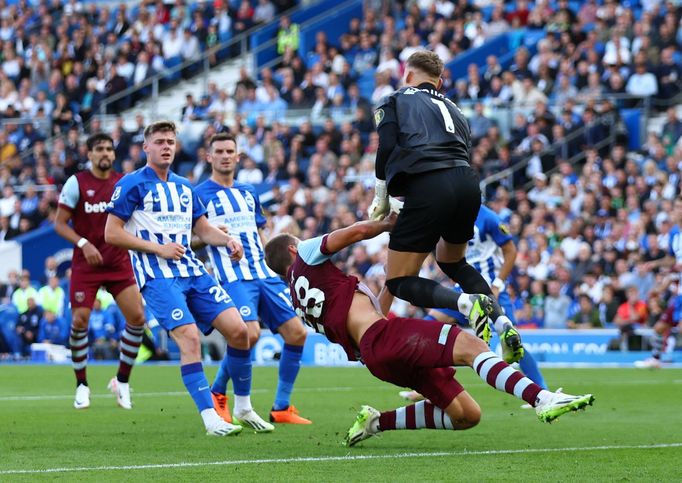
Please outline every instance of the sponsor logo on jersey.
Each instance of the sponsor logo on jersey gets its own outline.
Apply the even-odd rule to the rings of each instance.
[[[246,317],[250,316],[252,311],[251,311],[250,307],[246,306],[241,306],[239,309],[240,314],[244,317]]]
[[[95,195],[95,190],[90,189],[86,190],[86,192],[87,196],[91,197]]]
[[[119,186],[117,186],[114,191],[112,195],[111,201],[116,201],[120,196],[122,188]]]
[[[96,203],[90,203],[86,201],[84,204],[84,209],[85,213],[105,213],[108,205],[108,203],[103,201]]]
[[[85,297],[85,292],[81,291],[77,291],[74,294],[75,301],[81,303],[84,301]]]
[[[182,310],[178,308],[175,308],[171,313],[171,318],[176,321],[181,319],[183,316],[184,315]]]
[[[502,223],[499,224],[499,229],[503,234],[507,235],[511,234],[510,233],[509,227],[506,224]]]

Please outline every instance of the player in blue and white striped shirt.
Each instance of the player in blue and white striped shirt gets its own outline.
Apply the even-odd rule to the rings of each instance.
[[[194,192],[188,180],[169,171],[176,150],[176,128],[173,122],[159,121],[145,128],[143,149],[147,155],[147,166],[123,177],[117,184],[108,207],[109,214],[105,229],[105,239],[109,243],[129,250],[137,282],[148,307],[162,326],[169,332],[180,348],[182,380],[200,412],[208,434],[220,436],[238,433],[243,428],[225,422],[215,410],[201,362],[199,330],[208,334],[215,328],[226,337],[231,371],[238,373],[247,395],[250,391],[251,365],[247,328],[227,293],[208,273],[190,247],[192,231],[206,244],[226,247],[236,260],[243,255],[243,248],[236,240],[211,225],[205,216],[205,208]],[[266,423],[250,408],[251,419]]]
[[[231,235],[239,239],[244,247],[245,255],[239,262],[230,258],[228,253],[223,247],[209,247],[208,251],[216,277],[233,299],[248,328],[251,348],[255,345],[260,335],[259,316],[265,325],[282,336],[284,343],[279,364],[279,380],[274,402],[270,415],[270,421],[279,423],[310,424],[309,420],[301,417],[290,401],[294,383],[298,373],[306,334],[303,324],[294,311],[287,285],[266,265],[261,229],[266,223],[256,191],[252,185],[236,182],[234,177],[239,157],[235,140],[230,134],[220,133],[211,138],[207,160],[212,166],[212,177],[196,188],[197,195],[206,206],[209,222],[217,226],[226,226]],[[226,420],[230,417],[225,394],[228,380],[232,378],[236,393],[237,379],[224,359],[211,389],[218,413]],[[235,417],[239,420],[238,409],[235,405]]]

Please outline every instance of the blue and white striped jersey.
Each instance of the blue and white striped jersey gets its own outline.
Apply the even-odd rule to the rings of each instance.
[[[191,183],[187,179],[170,172],[166,182],[162,181],[151,168],[145,166],[125,176],[117,183],[106,211],[126,221],[125,229],[130,233],[140,238],[163,244],[175,242],[184,246],[187,250],[179,261],[168,260],[153,254],[134,251],[130,251],[132,264],[139,287],[143,287],[147,280],[161,278],[179,278],[208,274],[202,262],[196,257],[190,246],[194,222],[206,213],[206,209],[193,191]]]
[[[266,222],[255,188],[251,184],[240,183],[235,181],[232,187],[225,187],[209,179],[196,187],[196,193],[206,207],[209,221],[214,225],[225,224],[229,229],[230,235],[240,240],[244,248],[244,255],[241,260],[237,262],[230,260],[228,251],[223,247],[208,247],[209,256],[214,267],[214,274],[221,283],[232,282],[239,280],[265,279],[278,276],[265,264],[264,249],[258,231]]]
[[[675,257],[675,264],[682,264],[682,228],[677,224],[673,226],[668,234],[668,245],[669,243],[668,251],[669,255]],[[678,283],[678,295],[682,295],[682,283]]]
[[[467,263],[471,264],[490,284],[496,278],[502,265],[504,260],[501,248],[500,247],[512,239],[508,229],[497,214],[492,210],[486,206],[482,205],[475,223],[474,236],[468,243],[466,254]]]

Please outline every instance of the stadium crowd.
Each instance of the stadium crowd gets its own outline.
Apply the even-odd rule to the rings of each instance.
[[[680,92],[682,31],[679,27],[682,11],[671,2],[573,2],[521,1],[509,3],[425,0],[410,2],[369,2],[363,18],[351,20],[347,31],[334,46],[321,31],[312,50],[303,58],[285,44],[280,64],[254,78],[244,69],[233,93],[213,84],[199,101],[189,96],[177,117],[185,122],[204,120],[208,126],[196,146],[179,146],[174,169],[197,183],[211,174],[205,159],[205,142],[216,132],[233,131],[243,157],[237,180],[260,185],[269,211],[268,237],[286,230],[306,239],[364,218],[371,199],[377,141],[372,116],[372,104],[398,86],[403,61],[418,48],[430,48],[446,62],[501,33],[522,27],[545,31],[536,51],[519,45],[510,64],[503,66],[494,55],[487,58],[484,70],[473,64],[464,72],[445,72],[443,93],[469,109],[473,141],[471,163],[483,178],[511,167],[521,167],[486,190],[487,203],[507,221],[518,248],[518,259],[509,286],[520,326],[554,328],[628,327],[655,323],[679,283],[669,269],[651,263],[665,256],[671,227],[682,222],[682,202],[679,207],[682,123],[674,108],[664,109]],[[87,117],[110,91],[111,79],[127,71],[128,82],[138,82],[137,68],[162,69],[167,33],[175,29],[200,40],[211,29],[223,29],[226,15],[234,33],[244,6],[234,12],[221,3],[213,17],[218,21],[205,25],[210,4],[176,5],[170,10],[160,2],[143,4],[139,21],[129,23],[122,8],[114,15],[105,8],[77,3],[5,6],[0,0],[0,65],[0,117],[32,119],[33,123],[3,122],[0,131],[0,240],[8,240],[54,220],[57,194],[66,177],[84,168],[87,158],[82,135],[101,129],[100,119]],[[346,268],[378,292],[383,283],[386,238],[358,245],[340,256]],[[642,106],[642,98],[653,98],[653,107],[668,116],[661,132],[649,133],[641,149],[630,151],[619,109]],[[29,298],[21,287],[43,277],[23,273],[3,285],[3,300],[16,306],[22,326],[53,317],[39,293]],[[136,116],[137,130],[126,130],[120,117],[113,130],[118,170],[129,172],[145,164],[141,134],[147,118]],[[289,110],[311,109],[311,120],[295,126],[285,122]],[[492,113],[504,108],[513,121],[505,130]],[[422,276],[444,280],[434,262],[426,264]],[[396,313],[417,315],[420,309],[396,302]],[[36,288],[69,283],[45,278]],[[568,160],[582,152],[586,158],[575,165]],[[45,142],[56,131],[63,135]],[[284,18],[281,29],[291,28]]]

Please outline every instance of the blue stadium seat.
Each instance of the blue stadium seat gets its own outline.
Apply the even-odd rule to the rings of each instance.
[[[175,56],[164,60],[164,65],[167,69],[171,69],[181,64],[182,64],[182,58],[179,56]],[[178,70],[165,76],[164,80],[171,82],[175,82],[179,80],[181,76],[181,72],[182,71]]]

